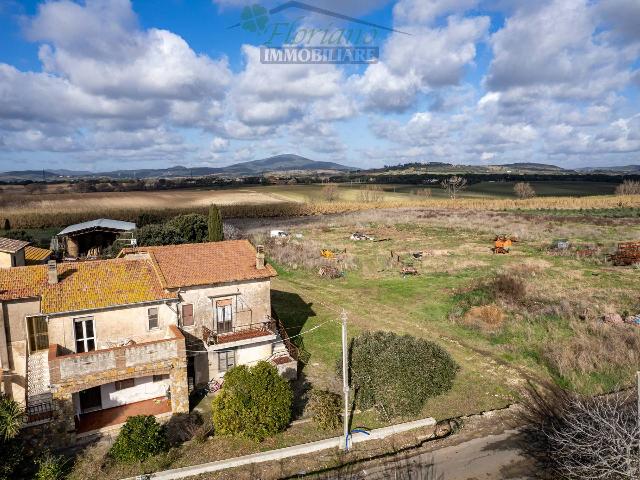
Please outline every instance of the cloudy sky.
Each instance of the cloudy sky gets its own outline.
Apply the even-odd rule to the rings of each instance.
[[[294,9],[269,16],[263,33],[232,26],[241,22],[243,7],[257,0],[69,0],[33,1],[1,0],[0,5],[0,170],[56,168],[97,170],[184,166],[219,166],[286,152],[368,168],[412,161],[474,164],[540,162],[568,166],[640,164],[640,0],[310,0],[306,3],[395,30],[378,29]],[[301,29],[360,29],[369,44],[380,47],[380,62],[369,65],[268,65],[260,62],[259,48],[274,35],[275,24]],[[266,0],[258,3],[269,9],[285,2]]]

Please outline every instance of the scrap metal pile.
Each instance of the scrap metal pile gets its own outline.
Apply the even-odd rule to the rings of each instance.
[[[609,259],[613,262],[614,265],[620,266],[631,265],[640,263],[640,242],[622,242],[618,244],[618,249],[615,254],[609,255]]]
[[[494,254],[508,254],[513,242],[518,240],[512,236],[508,235],[501,234],[496,236],[494,240],[494,247],[491,249]]]

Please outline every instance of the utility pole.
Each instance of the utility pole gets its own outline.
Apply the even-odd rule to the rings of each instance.
[[[348,357],[347,334],[347,312],[343,309],[341,314],[342,326],[342,359],[343,381],[344,405],[344,417],[343,421],[344,433],[344,450],[348,452],[349,446],[349,442],[348,438],[349,432],[349,395],[348,372]]]

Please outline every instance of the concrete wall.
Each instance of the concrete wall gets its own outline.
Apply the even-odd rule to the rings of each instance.
[[[240,282],[212,287],[191,287],[180,290],[181,304],[192,304],[194,312],[194,327],[184,327],[185,331],[193,334],[200,327],[204,326],[214,331],[215,313],[215,300],[231,299],[234,312],[234,326],[251,324],[265,321],[267,316],[271,314],[270,293],[270,279],[264,280]],[[236,311],[236,304],[240,310],[243,301],[251,310],[244,312]]]
[[[28,299],[26,300],[18,300],[3,302],[1,306],[3,312],[9,367],[12,370],[11,375],[4,377],[4,386],[6,393],[20,403],[26,403],[26,382],[27,360],[28,344],[27,346],[26,316],[37,314],[40,309],[40,300]]]
[[[5,252],[0,252],[0,268],[7,268],[21,266],[25,266],[25,253],[23,248],[17,252],[13,253]],[[13,257],[13,262],[11,261]]]
[[[253,366],[259,361],[268,359],[273,353],[273,343],[269,341],[265,342],[256,343],[223,349],[219,348],[217,350],[209,352],[208,359],[208,370],[210,378],[219,378],[223,377],[225,372],[218,371],[218,353],[227,350],[235,350],[235,355],[236,365],[244,365]]]
[[[123,344],[130,339],[138,343],[164,338],[164,333],[169,325],[176,325],[176,317],[175,304],[156,303],[89,312],[49,317],[49,343],[58,344],[72,352],[76,352],[74,325],[74,320],[86,317],[93,316],[97,349],[103,349],[112,347],[116,344]],[[158,307],[158,330],[148,331],[148,308]]]

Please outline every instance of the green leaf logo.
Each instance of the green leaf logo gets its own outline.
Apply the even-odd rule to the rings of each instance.
[[[244,30],[256,33],[260,33],[264,32],[268,23],[269,19],[268,11],[260,5],[254,4],[253,6],[245,6],[241,14],[241,26]]]

